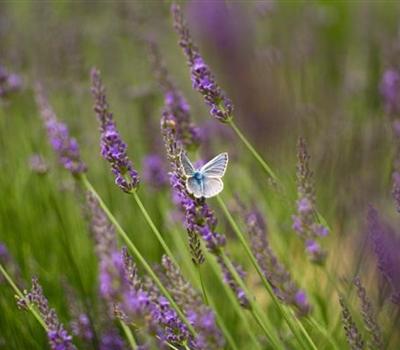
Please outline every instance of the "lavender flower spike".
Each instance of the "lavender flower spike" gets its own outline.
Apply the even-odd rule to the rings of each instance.
[[[370,349],[377,349],[377,350],[385,348],[382,337],[381,331],[375,315],[373,309],[371,301],[367,298],[366,291],[358,277],[353,280],[353,282],[356,287],[358,296],[360,300],[361,304],[361,311],[365,326],[365,328],[369,334],[369,338],[367,341],[367,348]]]
[[[166,108],[171,111],[175,119],[178,137],[181,141],[186,150],[196,151],[202,140],[200,130],[190,118],[190,108],[182,93],[178,88],[168,71],[161,57],[158,47],[154,41],[149,40],[149,57],[153,66],[153,71],[160,87],[160,88],[164,95],[164,100]]]
[[[352,316],[345,303],[343,298],[340,295],[339,299],[342,310],[342,319],[343,327],[347,337],[347,342],[352,350],[360,350],[364,349],[364,341],[354,321]]]
[[[309,313],[311,308],[306,296],[305,292],[301,290],[293,280],[290,274],[285,267],[278,259],[275,255],[268,241],[266,230],[266,225],[259,211],[253,210],[245,213],[245,224],[250,235],[251,247],[258,263],[265,277],[271,285],[275,294],[282,302],[295,308],[299,317],[305,316]],[[239,202],[242,211],[246,211],[242,203]]]
[[[187,23],[184,19],[179,5],[173,4],[171,8],[174,20],[174,26],[180,38],[179,43],[183,50],[187,58],[187,64],[190,68],[193,87],[203,95],[206,103],[211,109],[211,115],[221,122],[228,123],[233,119],[233,112],[234,108],[232,103],[226,96],[224,92],[219,86],[214,75],[211,72],[209,68],[205,63],[200,54],[198,49],[194,44],[190,35]]]
[[[314,181],[312,179],[313,174],[309,167],[309,161],[310,157],[308,153],[306,141],[300,136],[298,140],[297,153],[297,168],[298,188],[297,215],[292,215],[293,223],[293,228],[303,240],[306,246],[306,252],[310,255],[312,263],[322,264],[325,262],[327,253],[326,250],[321,247],[317,240],[320,237],[326,236],[328,233],[328,229],[316,221],[316,205]]]
[[[76,350],[76,347],[72,343],[72,336],[70,336],[59,321],[54,309],[50,309],[48,301],[43,294],[42,288],[39,284],[36,277],[32,277],[32,287],[31,292],[27,293],[26,294],[24,299],[19,299],[18,306],[23,309],[28,309],[30,303],[36,306],[40,314],[46,325],[47,329],[46,329],[51,349],[56,350]]]
[[[95,104],[93,108],[96,113],[100,125],[99,129],[101,134],[101,154],[111,165],[111,171],[116,176],[115,183],[120,189],[126,193],[133,193],[138,189],[140,180],[137,172],[133,169],[133,165],[127,155],[127,145],[123,141],[117,129],[113,119],[113,115],[109,110],[109,106],[106,97],[106,88],[102,84],[99,70],[95,68],[91,69],[92,90],[91,88],[92,94]]]
[[[78,143],[75,139],[70,137],[67,126],[59,121],[57,117],[48,102],[45,96],[42,88],[40,84],[36,84],[36,101],[39,107],[41,115],[45,125],[51,145],[58,155],[59,162],[77,178],[87,170],[86,165],[81,161]]]

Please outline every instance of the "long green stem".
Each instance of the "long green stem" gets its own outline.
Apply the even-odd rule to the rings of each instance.
[[[219,204],[242,245],[252,264],[256,270],[258,274],[279,312],[286,322],[294,335],[300,344],[302,344],[302,339],[298,334],[289,317],[276,297],[275,293],[273,291],[271,286],[265,277],[255,257],[247,243],[247,242],[238,226],[230,213],[221,197],[217,195],[217,199]],[[301,325],[300,329],[312,349],[317,349],[315,345],[302,325]]]
[[[157,228],[151,218],[136,192],[133,192],[133,196],[140,209],[149,225],[166,253],[176,267],[178,267],[179,266],[176,261],[171,251],[162,236]]]
[[[7,272],[3,267],[1,263],[0,264],[0,270],[1,272],[4,276],[7,281],[14,290],[19,298],[24,299],[25,299],[25,295],[21,292]],[[45,330],[47,330],[47,327],[44,321],[31,303],[28,303],[29,310],[31,311],[34,316]]]
[[[120,321],[120,324],[127,338],[129,343],[131,346],[133,350],[136,350],[138,347],[137,343],[132,333],[130,328],[122,321]]]
[[[110,221],[114,226],[119,234],[123,239],[130,249],[133,254],[138,260],[145,269],[150,276],[152,280],[156,283],[161,292],[166,298],[169,302],[171,306],[177,313],[182,320],[186,325],[191,334],[195,337],[197,336],[197,333],[179,307],[173,299],[160,280],[156,275],[150,266],[133,243],[130,239],[127,234],[123,229],[104,203],[101,198],[95,190],[85,175],[82,175],[80,179],[88,190],[93,193],[105,213]]]
[[[272,170],[259,154],[250,143],[242,133],[233,121],[232,120],[229,124],[241,140],[252,154],[255,157],[262,167],[267,174],[269,176],[278,184],[278,180],[276,176]]]
[[[209,306],[208,298],[207,295],[203,279],[202,275],[201,266],[199,265],[195,266],[197,267],[198,274],[201,286],[203,297],[204,302],[206,306]]]

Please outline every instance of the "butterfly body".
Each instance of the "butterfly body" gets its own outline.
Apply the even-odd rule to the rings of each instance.
[[[186,183],[186,187],[189,193],[193,194],[197,198],[203,197],[208,198],[212,197],[220,193],[223,188],[223,183],[221,179],[225,173],[228,161],[228,154],[223,152],[204,165],[200,169],[196,169],[184,153],[181,153],[181,163],[184,173],[187,178]]]

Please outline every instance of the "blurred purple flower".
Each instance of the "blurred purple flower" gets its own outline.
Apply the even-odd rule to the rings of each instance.
[[[348,344],[352,350],[361,350],[365,349],[365,343],[356,325],[350,312],[345,303],[344,299],[340,295],[339,300],[342,310],[342,322],[343,326],[347,339],[346,339]]]
[[[178,34],[180,39],[179,43],[183,50],[187,58],[187,64],[190,68],[193,87],[202,94],[208,106],[211,107],[211,114],[221,122],[228,123],[232,120],[234,107],[231,101],[227,98],[225,94],[219,86],[214,75],[213,75],[201,56],[198,49],[193,42],[186,22],[183,17],[180,6],[174,3],[171,8],[174,20],[174,26]]]
[[[328,233],[328,229],[324,226],[316,221],[316,212],[315,187],[314,182],[312,179],[312,172],[309,167],[309,163],[310,157],[308,153],[307,144],[305,140],[300,136],[298,140],[297,153],[297,167],[298,188],[297,215],[292,215],[293,224],[293,228],[303,240],[306,247],[306,250],[310,255],[312,263],[322,264],[325,262],[327,253],[317,241],[317,237],[325,237]]]
[[[357,292],[361,305],[361,312],[363,319],[366,331],[368,332],[368,338],[366,344],[368,349],[372,349],[381,350],[385,349],[380,328],[373,310],[373,307],[366,294],[366,291],[358,277],[356,277],[353,282],[356,287]]]
[[[42,175],[47,173],[49,169],[49,167],[48,165],[40,154],[34,154],[30,157],[29,162],[30,166],[30,170],[34,173]]]
[[[7,248],[5,244],[1,243],[0,244],[0,263],[8,273],[13,280],[20,289],[24,289],[25,285],[25,283],[22,277],[20,268],[14,258],[10,253]],[[4,274],[0,274],[0,284],[1,284],[7,281],[5,279],[3,275]]]
[[[392,292],[391,299],[393,303],[400,305],[400,253],[399,255],[400,247],[400,237],[396,234],[392,228],[381,220],[376,209],[370,205],[367,212],[367,217],[369,225],[369,235],[373,245],[377,261],[377,265],[381,275],[386,282],[390,284]]]
[[[36,91],[36,101],[46,128],[51,145],[58,155],[59,162],[77,178],[87,170],[86,164],[81,161],[78,143],[75,139],[70,137],[69,134],[68,127],[64,124],[60,122],[48,102],[45,96],[42,88],[40,84],[37,84],[35,89]]]
[[[163,61],[162,61],[160,53],[156,44],[153,40],[149,40],[149,55],[153,65],[153,70],[164,96],[164,100],[166,108],[169,109],[175,118],[177,134],[186,150],[196,151],[202,141],[202,137],[200,130],[190,118],[190,108],[182,93],[178,88],[169,73]]]
[[[127,155],[127,145],[123,141],[117,129],[113,119],[113,115],[109,110],[109,106],[106,97],[106,88],[102,84],[99,70],[95,68],[91,69],[92,90],[92,96],[95,103],[93,108],[96,113],[100,125],[99,129],[101,134],[101,154],[111,165],[111,171],[116,176],[115,183],[121,190],[128,194],[137,190],[140,182],[138,174],[133,168],[133,164],[129,159]]]
[[[5,66],[0,65],[0,99],[2,99],[6,98],[13,93],[17,92],[21,89],[22,85],[20,77],[17,74],[8,72],[4,67]]]
[[[259,210],[247,211],[242,203],[239,201],[240,211],[244,214],[245,224],[250,236],[252,250],[261,269],[265,277],[269,282],[273,288],[275,295],[285,304],[295,306],[298,316],[305,316],[309,313],[311,308],[307,300],[306,294],[302,291],[292,279],[290,274],[285,267],[278,259],[275,255],[268,241],[265,222]]]
[[[164,164],[163,159],[159,155],[154,153],[149,155],[144,158],[143,165],[143,177],[145,180],[153,189],[158,190],[166,188],[168,186],[169,180]]]
[[[384,106],[386,113],[390,115],[395,114],[400,114],[400,74],[397,70],[393,69],[387,69],[384,73],[381,82],[379,86],[379,90],[381,95],[383,99]]]
[[[54,309],[50,309],[48,301],[43,294],[42,288],[39,284],[36,277],[32,277],[32,287],[31,291],[26,293],[24,298],[19,299],[18,306],[23,309],[27,310],[32,303],[38,310],[41,317],[45,323],[50,346],[54,350],[76,350],[76,347],[72,343],[72,336],[70,336],[59,321],[56,313]]]

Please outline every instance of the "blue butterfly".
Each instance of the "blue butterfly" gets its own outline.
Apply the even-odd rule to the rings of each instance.
[[[196,169],[183,151],[180,156],[180,159],[183,170],[187,178],[186,185],[187,190],[197,198],[203,197],[208,198],[212,197],[220,193],[223,189],[223,183],[221,179],[225,173],[228,162],[228,155],[226,152],[218,155],[199,169]]]

